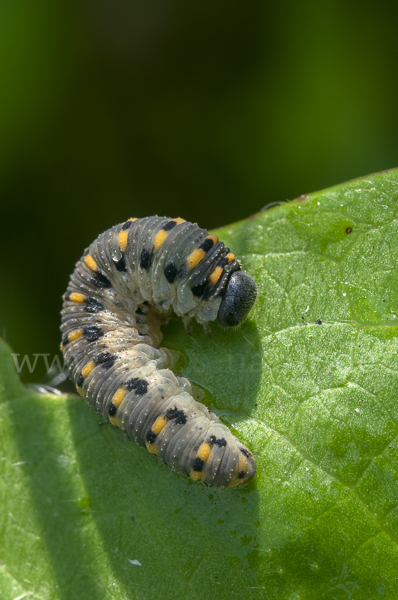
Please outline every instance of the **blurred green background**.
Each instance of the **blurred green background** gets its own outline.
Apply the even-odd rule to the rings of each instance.
[[[0,334],[21,354],[58,353],[61,298],[74,265],[84,249],[100,232],[129,217],[156,214],[185,217],[209,229],[244,218],[273,201],[282,201],[376,171],[398,166],[396,28],[398,7],[355,0],[318,3],[307,1],[268,4],[260,0],[198,3],[142,0],[2,0],[0,7],[0,221],[1,254]],[[40,381],[45,368],[42,363],[31,377],[26,371],[25,379]]]

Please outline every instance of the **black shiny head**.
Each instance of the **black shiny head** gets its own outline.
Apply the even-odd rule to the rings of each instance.
[[[224,327],[231,327],[239,325],[246,317],[254,303],[257,293],[256,285],[253,279],[246,273],[242,271],[236,271],[231,277],[226,288],[218,313],[218,321]]]

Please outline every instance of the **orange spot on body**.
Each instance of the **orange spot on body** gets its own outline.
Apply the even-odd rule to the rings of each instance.
[[[197,457],[203,461],[207,460],[211,452],[211,448],[210,444],[206,443],[203,443],[199,448],[198,452]]]
[[[209,281],[213,284],[216,284],[220,278],[223,272],[223,271],[222,267],[218,266],[210,273],[209,277]]]
[[[94,361],[91,361],[85,365],[82,370],[82,374],[83,378],[86,378],[92,371],[95,367],[95,365]]]
[[[96,271],[98,267],[97,263],[96,262],[92,256],[88,254],[84,257],[84,261],[87,267],[91,270]]]
[[[191,252],[187,259],[187,265],[191,268],[195,268],[204,257],[206,253],[203,249],[196,249]]]
[[[151,431],[156,435],[158,435],[162,430],[164,428],[168,421],[166,417],[162,415],[156,419],[151,428]]]
[[[155,444],[150,442],[146,441],[146,447],[149,452],[153,454],[156,454]]]
[[[69,295],[69,300],[73,302],[76,302],[83,303],[86,297],[84,294],[76,292],[74,292]]]
[[[155,251],[158,251],[160,249],[167,237],[169,232],[168,231],[160,230],[156,236],[154,242],[154,247]]]
[[[127,390],[123,388],[119,388],[114,395],[112,399],[112,403],[115,407],[119,407],[125,396],[127,392]]]
[[[128,238],[128,231],[130,230],[121,230],[119,234],[118,241],[120,250],[123,252],[126,250]]]
[[[214,235],[215,234],[211,234],[209,235],[208,235],[206,239],[209,239],[213,241],[213,245],[215,245],[219,240],[218,236]]]
[[[82,336],[83,332],[83,329],[79,328],[79,329],[74,330],[68,334],[68,341],[70,342],[74,341],[78,339]]]

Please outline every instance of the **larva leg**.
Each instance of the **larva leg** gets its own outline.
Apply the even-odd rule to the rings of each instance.
[[[209,325],[207,325],[209,324],[205,322],[202,324],[205,333],[210,340],[212,336],[211,334],[211,330]]]
[[[191,319],[192,318],[183,316],[182,319],[182,320],[184,327],[186,333],[191,336],[193,335],[191,323]]]

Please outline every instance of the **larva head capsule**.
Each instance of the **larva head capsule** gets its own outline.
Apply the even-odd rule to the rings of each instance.
[[[246,273],[242,271],[238,271],[233,273],[227,285],[217,316],[219,323],[224,327],[231,327],[239,325],[247,316],[255,301],[257,293],[256,285],[253,279]]]

